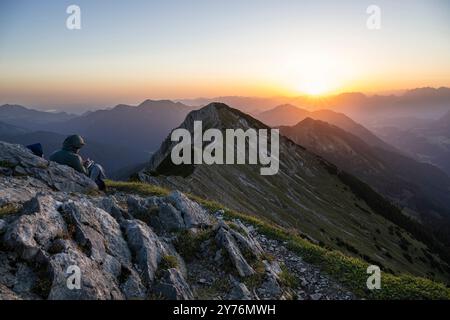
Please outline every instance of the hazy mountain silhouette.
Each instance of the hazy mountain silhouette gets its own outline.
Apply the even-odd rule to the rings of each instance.
[[[313,97],[305,95],[293,97],[285,97],[281,96],[264,98],[258,97],[227,96],[223,97],[189,99],[179,100],[185,104],[200,107],[215,101],[224,103],[247,113],[254,115],[267,111],[281,105],[289,104],[301,107],[306,110],[330,109],[334,111],[343,113],[366,126],[381,118],[400,117],[438,117],[450,110],[450,88],[445,87],[437,88],[425,87],[408,90],[403,93],[394,95],[367,95],[360,92],[350,92],[322,97]]]
[[[286,125],[290,126],[295,124],[309,116],[310,116],[311,112],[305,109],[300,108],[290,104],[284,104],[276,107],[272,109],[262,112],[255,116],[258,119],[268,125],[274,127],[282,125]]]
[[[273,109],[260,113],[255,117],[268,125],[275,127],[285,125],[289,126],[294,125],[308,117],[314,119],[324,121],[337,126],[359,137],[371,146],[376,146],[384,148],[388,150],[393,150],[393,148],[379,138],[366,128],[345,115],[345,114],[336,112],[331,110],[324,110],[310,111],[291,105],[281,105]]]
[[[436,165],[450,175],[450,112],[437,120],[417,120],[413,125],[406,122],[394,121],[388,126],[380,125],[374,128],[379,135],[390,142],[394,146],[418,160]]]
[[[172,128],[180,124],[188,113],[193,108],[167,100],[161,100],[157,101],[147,100],[137,106],[119,105],[109,110],[100,110],[88,113],[84,115],[54,126],[54,130],[61,133],[71,133],[75,132],[95,141],[98,141],[118,146],[124,146],[141,151],[150,152],[154,151]]]
[[[28,132],[29,130],[16,126],[9,124],[0,122],[0,135],[9,135],[22,134]]]
[[[47,112],[30,109],[19,105],[14,105],[7,104],[0,106],[0,118],[2,122],[13,125],[23,128],[33,130],[39,130],[44,129],[48,126],[55,123],[65,121],[77,117],[74,115],[68,114],[64,112]]]

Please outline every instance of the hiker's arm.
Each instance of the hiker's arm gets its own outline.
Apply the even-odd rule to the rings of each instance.
[[[79,156],[78,155],[76,159],[74,159],[73,168],[79,172],[84,174],[87,175],[88,175],[88,173],[86,169],[83,164],[82,158]]]

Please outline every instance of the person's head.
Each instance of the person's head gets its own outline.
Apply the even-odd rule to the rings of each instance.
[[[63,149],[75,152],[78,152],[85,144],[85,142],[83,138],[79,135],[71,135],[66,138],[63,143]]]

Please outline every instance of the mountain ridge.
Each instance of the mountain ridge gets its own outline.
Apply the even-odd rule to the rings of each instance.
[[[351,133],[358,136],[370,145],[377,146],[389,150],[394,150],[394,148],[379,138],[369,130],[349,117],[342,113],[324,109],[314,111],[310,111],[298,107],[294,105],[289,104],[279,106],[255,116],[260,120],[269,125],[274,127],[283,126],[295,125],[301,121],[308,117],[310,118],[327,122]]]
[[[377,253],[371,248],[373,239],[369,234],[378,232],[366,230],[368,228],[383,229],[392,222],[386,221],[373,210],[360,195],[352,194],[347,183],[360,183],[351,176],[339,173],[334,166],[318,156],[312,154],[288,139],[280,136],[280,171],[278,175],[268,177],[260,176],[256,166],[242,165],[201,165],[191,166],[180,174],[178,167],[169,164],[171,147],[175,144],[168,137],[163,143],[159,151],[155,153],[148,165],[138,176],[141,181],[176,189],[210,199],[220,201],[232,209],[249,214],[259,214],[285,227],[296,229],[311,240],[335,248],[339,247],[347,253],[375,260],[392,268],[405,268],[412,272],[417,272],[418,257],[414,259],[415,267],[410,269],[409,255],[402,254],[402,249],[395,249],[398,243],[389,233],[383,235],[383,246],[389,247],[388,252],[396,252],[396,259],[383,257],[383,250]],[[203,120],[205,130],[211,124],[225,123],[229,129],[268,128],[266,125],[248,115],[241,119],[242,112],[222,104],[213,103],[199,110],[191,112],[180,127],[192,129],[193,120]],[[356,219],[367,219],[364,228]],[[367,191],[380,200],[384,199],[372,191]],[[387,207],[391,206],[386,202]]]

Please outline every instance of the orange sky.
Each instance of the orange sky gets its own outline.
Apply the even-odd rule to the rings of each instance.
[[[137,103],[148,98],[166,98],[170,99],[232,95],[258,96],[297,95],[325,95],[349,91],[360,91],[369,93],[393,91],[426,86],[450,86],[450,5],[448,1],[379,1],[382,17],[381,30],[370,30],[366,28],[367,6],[360,1],[346,1],[338,5],[333,1],[308,2],[284,0],[271,2],[247,1],[212,2],[200,0],[194,4],[136,1],[131,5],[113,1],[109,6],[102,6],[99,2],[80,0],[79,4],[82,10],[82,30],[72,31],[65,29],[65,8],[63,4],[49,1],[2,2],[0,10],[0,71],[0,103],[15,103],[63,108],[66,105],[110,106],[119,103]]]

